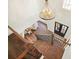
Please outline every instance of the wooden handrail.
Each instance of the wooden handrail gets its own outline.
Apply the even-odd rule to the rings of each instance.
[[[26,39],[24,38],[19,34],[12,28],[8,25],[8,28],[18,37],[23,41],[26,43],[31,43]]]

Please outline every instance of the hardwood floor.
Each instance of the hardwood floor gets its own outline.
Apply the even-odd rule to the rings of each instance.
[[[48,43],[43,41],[39,41],[34,44],[34,45],[37,50],[38,48],[38,51],[42,53],[44,55],[44,59],[62,59],[63,53],[64,53],[64,49],[59,42],[55,41],[54,41],[53,45],[51,45]]]
[[[44,59],[62,59],[62,58],[64,51],[63,45],[58,41],[57,40],[53,40],[53,45],[52,45],[49,43],[45,41],[39,40],[36,41],[33,45],[31,44],[24,43],[21,39],[16,36],[17,35],[11,34],[13,35],[9,36],[8,43],[9,41],[8,45],[8,49],[9,55],[8,53],[9,59],[39,59],[37,58],[41,56],[42,53],[44,55]],[[29,55],[30,55],[30,58],[24,58]],[[31,37],[27,38],[30,39],[30,38]],[[31,38],[32,40],[32,35]],[[40,52],[40,53],[39,54],[39,52]]]
[[[54,39],[53,42],[53,44],[49,44],[51,43],[46,41],[40,40],[37,39],[35,43],[35,40],[33,46],[41,53],[44,55],[44,59],[62,59],[62,58],[64,51],[63,43],[62,43],[59,41]],[[34,40],[34,36],[35,38],[34,34],[29,35],[31,36],[27,36],[25,37],[29,40]]]

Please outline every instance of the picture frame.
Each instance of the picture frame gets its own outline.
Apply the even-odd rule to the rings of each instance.
[[[64,37],[69,27],[68,26],[58,22],[55,22],[54,30],[54,34],[55,33],[63,37]]]

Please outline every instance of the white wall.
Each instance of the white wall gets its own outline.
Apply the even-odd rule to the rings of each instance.
[[[36,21],[39,20],[43,20],[39,18],[39,13],[42,9],[44,4],[43,5],[44,0],[9,0],[9,25],[13,28],[19,33],[20,33],[26,28],[31,25]],[[70,36],[71,32],[71,19],[70,21],[71,17],[70,12],[71,14],[71,12],[62,8],[63,0],[49,0],[49,5],[53,10],[55,13],[55,19],[51,20],[52,21],[47,21],[48,26],[51,31],[53,31],[54,27],[55,20],[56,21],[57,21],[66,25],[70,27],[69,28],[65,37],[68,38]],[[71,52],[67,52],[65,55],[65,57],[62,58],[65,59],[70,59],[70,58],[70,54],[69,54]],[[69,51],[67,48],[66,51]],[[11,33],[10,30],[9,33]],[[67,57],[68,53],[69,55],[69,57],[68,55]]]
[[[37,0],[9,0],[9,25],[14,28],[18,33],[19,31],[19,33],[23,31],[24,29],[25,28],[33,24],[37,19],[37,15],[39,11],[38,2]]]
[[[71,59],[71,46],[66,48],[63,56],[62,59]]]

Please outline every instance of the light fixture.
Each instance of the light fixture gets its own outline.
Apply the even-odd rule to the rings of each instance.
[[[48,4],[48,0],[45,0],[45,6],[43,10],[41,11],[39,15],[41,19],[46,20],[52,20],[54,17],[55,19],[55,15],[51,8],[49,8]]]

